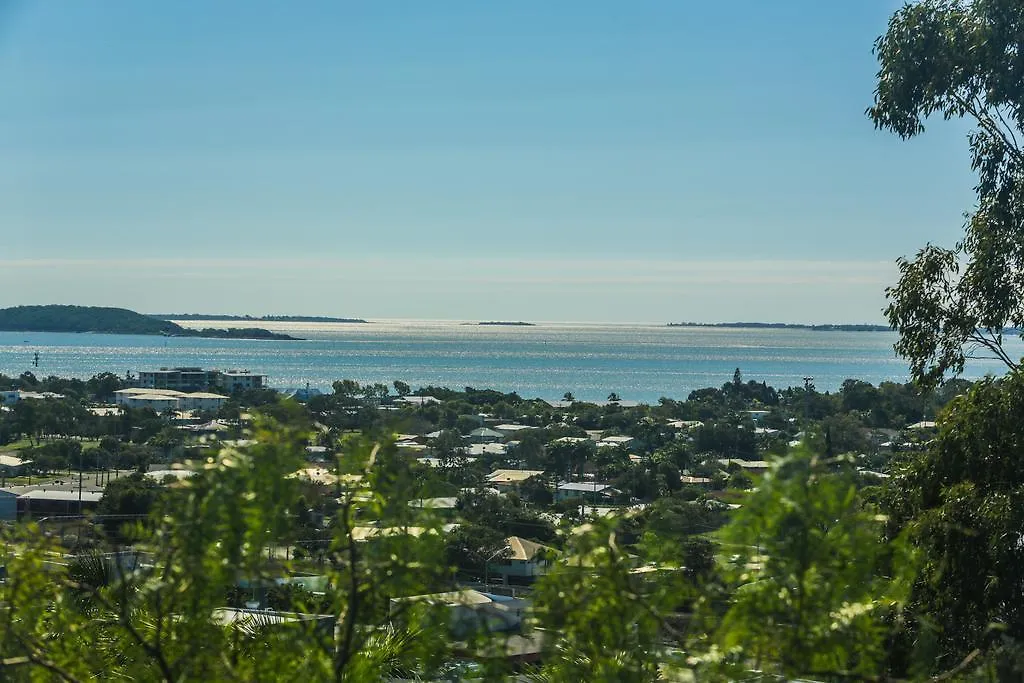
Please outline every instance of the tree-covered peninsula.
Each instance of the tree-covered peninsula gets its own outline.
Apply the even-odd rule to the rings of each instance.
[[[161,320],[126,309],[119,308],[64,305],[33,305],[0,309],[0,331],[97,333],[155,335],[191,337],[262,339],[289,340],[295,337],[258,328],[205,329],[201,330],[189,329],[170,321]]]

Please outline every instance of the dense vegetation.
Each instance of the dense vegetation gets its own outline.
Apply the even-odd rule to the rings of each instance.
[[[62,305],[43,305],[39,306],[18,306],[0,310],[0,330],[30,332],[57,332],[126,334],[259,339],[294,339],[287,335],[256,328],[237,328],[221,329],[209,328],[201,330],[189,329],[166,320],[161,320],[125,309],[117,308]]]
[[[164,334],[169,335],[182,333],[184,329],[174,323],[154,319],[126,309],[102,307],[59,305],[43,305],[39,306],[18,306],[0,310],[0,330],[10,331],[49,332],[85,332],[154,335]]]

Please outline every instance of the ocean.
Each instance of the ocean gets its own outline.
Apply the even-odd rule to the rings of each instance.
[[[271,386],[283,389],[310,386],[329,391],[332,381],[348,378],[364,383],[404,381],[415,387],[430,385],[515,391],[525,398],[560,399],[566,391],[583,400],[604,400],[613,391],[624,400],[655,402],[662,397],[685,399],[691,390],[727,383],[739,367],[745,380],[763,381],[778,388],[803,385],[803,377],[812,377],[818,391],[836,391],[847,377],[877,384],[882,381],[908,381],[907,365],[893,353],[894,332],[842,332],[781,329],[674,327],[655,325],[538,323],[534,326],[482,326],[451,321],[392,320],[358,324],[334,323],[258,323],[262,327],[304,338],[300,341],[271,341],[179,338],[127,335],[0,332],[0,373],[88,377],[106,370],[117,374],[173,366],[243,369],[268,375]],[[1005,371],[995,361],[976,361],[968,366],[967,378]],[[1024,356],[1024,344],[1017,337],[1008,342],[1014,357]],[[224,327],[224,322],[189,321],[180,323],[189,327]],[[39,367],[31,365],[38,351]]]

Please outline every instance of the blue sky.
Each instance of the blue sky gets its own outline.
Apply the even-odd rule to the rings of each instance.
[[[884,287],[895,279],[894,259],[930,242],[954,243],[973,195],[963,126],[939,123],[910,143],[875,130],[866,117],[877,69],[870,46],[900,2],[885,0],[785,0],[586,2],[305,2],[219,1],[58,3],[0,1],[0,271],[5,273],[0,304],[69,303],[124,306],[144,311],[325,314],[376,317],[621,321],[744,320],[843,322],[880,320]]]

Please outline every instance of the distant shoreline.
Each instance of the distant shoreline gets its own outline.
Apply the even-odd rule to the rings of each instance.
[[[479,326],[535,326],[535,324],[533,323],[521,321],[482,321],[475,324]]]
[[[367,324],[368,320],[357,318],[339,318],[323,316],[266,315],[262,316],[214,314],[193,314],[146,314],[150,317],[160,320],[175,321],[173,320],[194,321],[229,321],[252,322],[293,322],[316,323],[342,323]]]
[[[675,323],[669,322],[666,327],[730,328],[749,329],[791,329],[817,331],[868,332],[886,332],[891,331],[891,327],[886,325],[866,324],[825,324],[815,325],[787,323],[743,322],[719,323],[697,323],[693,322]]]
[[[62,305],[30,305],[0,309],[0,331],[21,332],[90,333],[145,335],[171,337],[192,337],[230,339],[275,340],[300,340],[289,335],[254,327],[218,329],[213,328],[189,329],[167,320],[161,320],[123,308]]]

